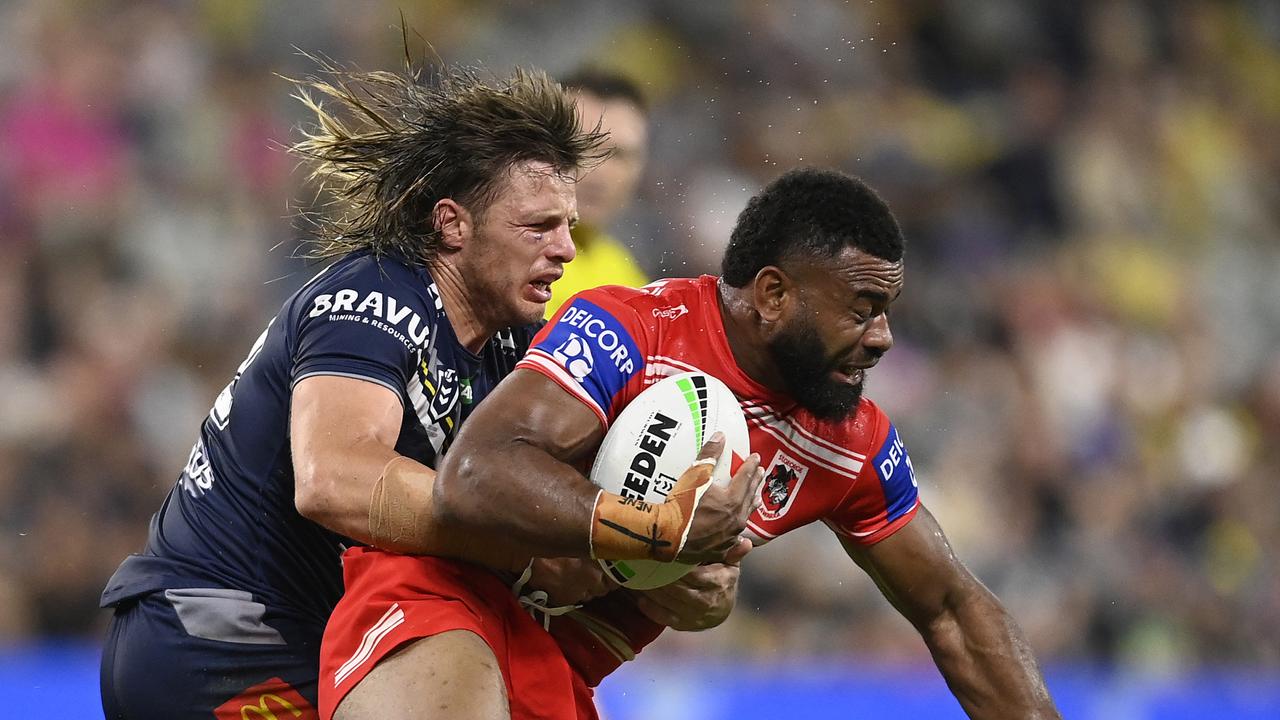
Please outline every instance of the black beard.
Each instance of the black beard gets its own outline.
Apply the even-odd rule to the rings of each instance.
[[[818,418],[826,420],[839,420],[849,417],[856,408],[862,395],[862,383],[853,386],[833,380],[829,374],[837,368],[827,358],[812,318],[794,320],[791,327],[781,330],[766,347],[782,378],[787,393],[799,404]]]

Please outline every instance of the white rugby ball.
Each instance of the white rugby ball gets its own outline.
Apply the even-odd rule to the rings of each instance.
[[[717,461],[713,475],[715,482],[728,483],[733,472],[750,452],[749,435],[744,415],[734,394],[717,378],[701,372],[686,372],[663,379],[640,393],[616,418],[601,444],[590,472],[591,481],[608,492],[656,503],[664,502],[678,478],[694,462],[701,447],[715,431],[725,433],[725,450]],[[665,563],[649,560],[600,560],[601,565],[613,580],[626,587],[640,590],[660,587],[678,580],[695,566],[678,562]]]

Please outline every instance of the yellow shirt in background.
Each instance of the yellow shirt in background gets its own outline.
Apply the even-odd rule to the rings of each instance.
[[[648,279],[628,250],[611,237],[594,229],[580,225],[572,231],[577,253],[573,261],[565,265],[563,276],[551,285],[552,299],[546,304],[546,317],[550,319],[563,303],[579,291],[605,285],[621,285],[631,287],[640,287],[648,283]]]

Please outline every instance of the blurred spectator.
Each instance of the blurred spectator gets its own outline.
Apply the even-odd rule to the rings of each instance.
[[[645,102],[638,87],[624,76],[603,71],[581,70],[561,79],[562,85],[573,91],[581,120],[586,128],[598,127],[608,134],[610,155],[598,165],[586,171],[576,186],[580,222],[572,232],[578,255],[564,269],[564,275],[552,285],[552,299],[547,304],[546,315],[549,319],[571,296],[582,290],[603,285],[642,286],[649,281],[628,249],[609,234],[609,228],[633,200],[643,172],[648,150],[648,134]]]

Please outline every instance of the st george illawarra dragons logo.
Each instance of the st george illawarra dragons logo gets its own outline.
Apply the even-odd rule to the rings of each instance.
[[[794,500],[808,471],[808,467],[781,451],[778,451],[768,467],[766,481],[762,487],[763,503],[759,510],[761,517],[766,520],[776,520],[785,514]]]

